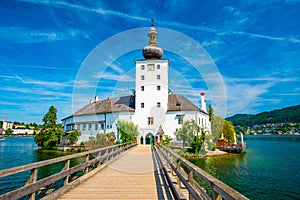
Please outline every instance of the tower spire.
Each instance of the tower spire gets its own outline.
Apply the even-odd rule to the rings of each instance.
[[[148,34],[149,39],[149,43],[148,45],[144,47],[143,51],[143,55],[145,59],[160,59],[162,57],[163,53],[163,52],[162,48],[156,45],[156,38],[157,34],[156,30],[154,26],[154,19],[151,19],[151,25],[150,30]]]

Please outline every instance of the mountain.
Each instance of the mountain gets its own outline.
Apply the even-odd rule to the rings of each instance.
[[[263,112],[255,115],[247,114],[237,114],[231,117],[226,118],[226,120],[231,121],[235,126],[239,125],[244,126],[250,126],[269,123],[273,123],[294,122],[300,122],[300,105],[296,105],[298,106],[292,106],[280,109],[267,112]]]

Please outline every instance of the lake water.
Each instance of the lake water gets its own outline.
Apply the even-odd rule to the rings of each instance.
[[[241,154],[220,156],[194,160],[191,161],[206,171],[240,192],[251,199],[300,199],[300,136],[261,136],[255,135],[257,136],[245,136],[244,138],[247,144],[246,152]]]
[[[53,158],[61,156],[68,155],[69,153],[62,152],[58,151],[49,151],[45,150],[41,151],[35,143],[33,137],[8,137],[4,140],[0,140],[0,170],[19,166]],[[0,194],[3,194],[7,192],[17,188],[23,186],[28,179],[30,174],[29,170],[28,172],[24,172],[11,176],[0,178]],[[42,177],[46,177],[54,172],[62,169],[63,165],[61,163],[61,166],[57,165],[51,167],[51,169],[47,168],[42,168],[38,173],[38,178]]]
[[[193,160],[194,163],[251,199],[300,199],[300,136],[244,136],[247,143],[247,148],[245,153],[234,155],[229,155]],[[18,138],[8,138],[0,141],[0,170],[56,157],[66,155],[65,153],[53,151],[39,151],[32,137],[20,137]],[[14,176],[0,179],[0,195],[15,188],[24,185],[29,175],[29,173],[21,173]],[[45,177],[52,169],[46,169],[38,174]]]

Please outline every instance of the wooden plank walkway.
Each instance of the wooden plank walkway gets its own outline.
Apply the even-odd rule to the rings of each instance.
[[[152,153],[150,145],[138,145],[131,150],[98,173],[62,196],[58,199],[136,199],[173,199],[171,192],[164,175],[156,158],[156,155]]]

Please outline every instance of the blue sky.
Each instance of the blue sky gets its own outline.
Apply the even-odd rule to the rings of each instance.
[[[218,115],[227,116],[239,113],[256,113],[300,104],[300,1],[296,0],[277,1],[273,0],[262,1],[258,0],[222,1],[187,1],[181,0],[159,1],[67,1],[1,0],[0,5],[0,77],[1,82],[0,93],[0,114],[8,114],[7,121],[39,122],[52,104],[58,109],[58,118],[60,119],[69,115],[78,108],[88,103],[93,94],[98,94],[101,99],[129,94],[134,86],[134,60],[142,59],[141,50],[148,43],[147,32],[151,23],[150,19],[154,18],[158,33],[158,45],[165,49],[164,57],[170,60],[170,76],[169,87],[175,93],[182,93],[195,103],[199,104],[199,92],[203,91],[207,92],[207,102],[215,107]],[[223,85],[219,94],[226,97],[223,104],[218,102],[219,97],[213,93],[218,90],[209,83],[211,73],[200,73],[202,67],[209,67]],[[135,41],[118,39],[129,30],[135,30],[131,34],[136,33]],[[171,51],[170,43],[175,44],[183,51],[191,55],[189,59],[182,57],[180,52]],[[181,38],[176,38],[176,32],[188,37],[202,47],[197,49],[193,44]],[[195,54],[199,49],[203,54]],[[167,34],[170,29],[174,34]],[[144,44],[136,48],[136,44]]]

